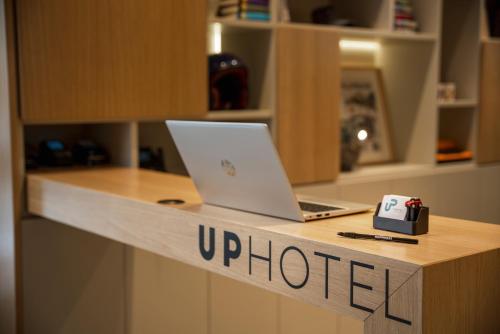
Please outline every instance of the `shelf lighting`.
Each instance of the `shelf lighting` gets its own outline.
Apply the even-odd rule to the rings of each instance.
[[[211,42],[210,44],[211,48],[210,53],[214,54],[221,53],[222,47],[222,43],[221,34],[222,28],[220,23],[215,23],[212,25],[211,38]]]
[[[378,42],[370,41],[353,40],[341,39],[339,43],[341,49],[351,51],[376,52],[379,49],[380,45]]]

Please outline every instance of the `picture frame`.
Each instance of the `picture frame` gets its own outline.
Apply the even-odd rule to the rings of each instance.
[[[394,161],[394,155],[391,130],[388,111],[385,98],[385,93],[380,69],[373,67],[343,67],[341,73],[341,119],[343,123],[349,122],[349,126],[353,126],[360,127],[353,130],[359,135],[352,140],[359,140],[361,145],[357,164],[361,165],[385,163]]]

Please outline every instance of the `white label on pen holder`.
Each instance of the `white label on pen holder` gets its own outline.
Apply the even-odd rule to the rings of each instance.
[[[393,219],[404,220],[407,212],[407,209],[404,203],[412,198],[407,196],[393,195],[384,195],[378,214],[379,217],[391,218]]]

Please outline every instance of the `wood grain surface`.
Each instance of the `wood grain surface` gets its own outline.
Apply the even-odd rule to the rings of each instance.
[[[338,43],[339,37],[335,32],[306,30],[290,28],[278,28],[277,33],[277,99],[277,142],[279,153],[292,184],[335,180],[339,172],[340,162],[340,54]]]
[[[500,332],[500,320],[498,306],[500,299],[500,287],[498,283],[500,279],[500,249],[490,251],[461,258],[438,265],[423,268],[423,302],[425,306],[423,313],[423,333],[475,333],[494,334]]]
[[[20,94],[22,105],[22,118],[27,123],[40,123],[129,120],[203,117],[207,110],[206,27],[206,1],[146,0],[113,0],[109,1],[91,0],[46,0],[40,1],[22,0],[17,2],[17,18],[19,34]]]

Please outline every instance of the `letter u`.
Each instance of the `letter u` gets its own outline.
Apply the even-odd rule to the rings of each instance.
[[[204,259],[208,261],[212,259],[214,257],[215,251],[215,229],[211,227],[209,229],[209,248],[207,251],[205,248],[205,229],[204,225],[199,225],[199,250],[201,255]]]

